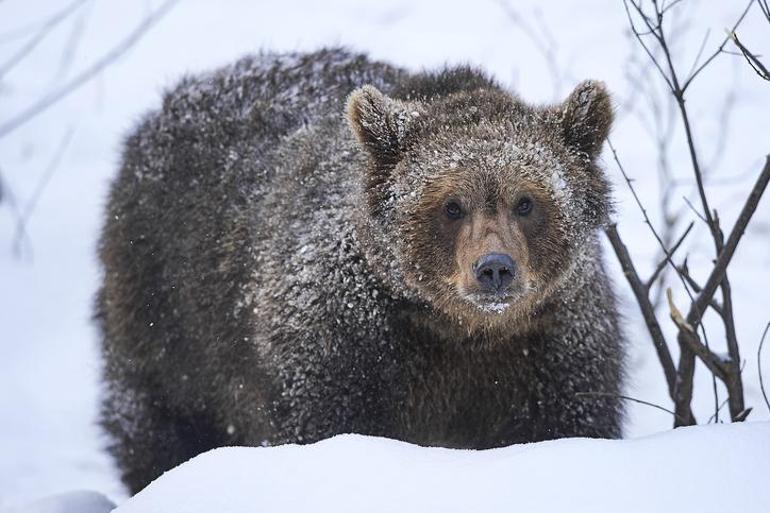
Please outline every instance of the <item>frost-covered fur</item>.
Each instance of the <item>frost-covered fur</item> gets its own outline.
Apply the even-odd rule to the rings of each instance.
[[[187,78],[165,96],[161,110],[146,117],[126,141],[122,169],[112,189],[100,251],[105,273],[97,309],[106,366],[103,423],[113,438],[112,450],[132,492],[140,489],[164,471],[202,451],[221,445],[257,445],[312,442],[342,432],[379,435],[430,445],[481,448],[568,436],[619,437],[622,413],[617,394],[621,385],[623,352],[613,295],[602,265],[597,230],[608,216],[608,187],[595,161],[613,116],[602,85],[583,82],[564,104],[543,108],[526,105],[479,72],[466,68],[415,74],[336,48],[309,54],[261,54],[204,76]],[[514,304],[483,307],[468,301],[450,281],[461,243],[444,234],[433,205],[447,191],[466,191],[468,207],[496,213],[494,199],[527,187],[538,200],[539,218],[518,230],[526,286]]]

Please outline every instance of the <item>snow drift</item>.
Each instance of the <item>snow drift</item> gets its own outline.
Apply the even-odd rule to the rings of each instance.
[[[765,481],[770,474],[770,423],[758,423],[689,427],[635,440],[567,439],[482,451],[423,448],[397,441],[348,434],[305,446],[290,445],[268,448],[227,447],[209,451],[164,474],[144,490],[116,509],[116,513],[281,512],[401,512],[582,512],[740,511],[745,513],[770,511],[770,488]]]

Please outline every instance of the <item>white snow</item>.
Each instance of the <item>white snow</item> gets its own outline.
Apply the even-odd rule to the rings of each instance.
[[[510,303],[501,302],[499,303],[493,303],[476,305],[481,309],[485,311],[498,313],[501,314],[508,308],[510,307]]]
[[[635,440],[620,441],[572,439],[512,446],[484,451],[471,451],[419,447],[391,440],[344,434],[312,445],[263,448],[230,447],[211,450],[164,474],[140,493],[117,508],[114,513],[248,513],[256,511],[267,513],[425,512],[592,512],[727,512],[758,513],[770,511],[770,489],[764,480],[770,473],[770,422],[685,428]]]
[[[394,0],[390,2],[284,0],[275,2],[185,0],[108,70],[22,128],[0,140],[0,174],[23,210],[70,127],[75,133],[27,225],[21,258],[10,251],[17,229],[6,191],[0,212],[0,509],[69,490],[93,489],[120,503],[126,498],[97,425],[99,363],[90,315],[99,275],[95,249],[108,183],[116,170],[121,138],[143,112],[158,105],[161,91],[187,72],[205,71],[259,49],[302,50],[342,43],[413,69],[466,61],[484,67],[530,102],[562,100],[577,82],[587,77],[605,81],[619,110],[611,137],[644,202],[655,206],[659,196],[654,148],[643,124],[624,107],[634,87],[626,75],[632,46],[621,2],[610,0],[571,2],[508,1],[527,20],[543,20],[555,42],[557,63],[565,80],[555,80],[534,44],[496,2]],[[708,500],[704,510],[728,501],[726,511],[768,511],[767,486],[768,428],[766,424],[687,430],[631,442],[566,441],[474,454],[416,449],[397,443],[346,438],[307,448],[308,455],[325,450],[326,465],[313,479],[350,494],[355,488],[327,480],[353,470],[343,464],[354,446],[378,459],[386,448],[401,459],[404,490],[377,485],[386,481],[374,470],[363,485],[379,501],[396,500],[420,482],[437,483],[431,475],[447,478],[445,492],[460,505],[488,490],[519,496],[515,509],[525,509],[523,499],[540,497],[542,505],[578,498],[597,487],[614,496],[629,494],[618,511],[649,505],[681,485],[690,500]],[[688,92],[700,153],[708,164],[721,139],[725,155],[712,166],[708,189],[725,227],[731,227],[747,186],[752,182],[769,147],[770,121],[767,87],[738,57],[722,56]],[[86,0],[74,18],[58,26],[29,55],[0,80],[0,120],[6,120],[96,60],[132,30],[159,1],[125,2]],[[754,407],[749,422],[769,419],[759,390],[756,351],[768,314],[770,280],[770,198],[764,198],[731,267],[738,334],[743,353],[746,403]],[[662,374],[640,316],[611,253],[607,258],[621,296],[631,338],[628,395],[670,407]],[[35,32],[19,38],[17,31],[65,7],[65,0],[0,1],[0,66],[9,61]],[[654,268],[657,249],[608,153],[605,167],[615,183],[620,231],[645,276]],[[743,2],[682,2],[696,10],[692,31],[677,41],[682,67],[688,70],[707,28],[712,30],[707,46],[712,49],[743,7]],[[627,436],[634,437],[670,429],[671,416],[653,408],[630,402]],[[687,245],[690,270],[704,280],[712,255],[706,231],[699,224]],[[700,421],[707,421],[714,404],[709,375],[699,365],[693,406]],[[504,468],[509,475],[459,482],[440,467],[444,461],[463,476],[462,469]],[[677,176],[688,177],[687,151],[677,122],[671,156]],[[746,41],[766,42],[767,23],[751,14],[745,27]],[[165,479],[202,473],[195,461],[156,483],[147,493],[166,488]],[[723,119],[719,102],[734,83],[736,96],[733,117]],[[722,329],[708,318],[709,342],[720,351],[725,347]],[[188,482],[182,489],[195,497],[214,488]],[[616,465],[613,473],[595,465],[577,467],[576,455],[585,461]],[[281,453],[280,449],[243,450],[247,458]],[[684,450],[698,463],[686,468],[678,467]],[[258,487],[261,481],[249,469],[240,479]],[[276,473],[303,473],[303,465],[275,468]],[[431,474],[419,475],[409,469],[421,461]],[[770,351],[766,346],[762,361],[768,382]],[[292,489],[271,490],[271,496],[290,496]],[[535,471],[548,471],[548,486]],[[681,187],[677,195],[692,194],[691,187]],[[297,459],[299,448],[284,449]],[[669,338],[675,327],[664,322]],[[220,458],[219,451],[201,458]],[[724,138],[719,127],[730,127]]]
[[[15,508],[0,510],[4,513],[107,513],[115,509],[115,504],[100,493],[89,491],[74,491],[46,497],[29,504]]]

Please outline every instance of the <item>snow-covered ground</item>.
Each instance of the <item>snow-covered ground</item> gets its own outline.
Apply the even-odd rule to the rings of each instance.
[[[352,435],[338,436],[310,446],[286,446],[270,448],[219,448],[197,457],[167,473],[117,509],[115,513],[193,513],[306,512],[323,513],[366,512],[370,513],[479,512],[646,512],[682,511],[715,512],[738,511],[746,513],[770,511],[770,491],[757,480],[757,476],[770,476],[770,422],[685,428],[639,439],[621,441],[572,439],[521,445],[485,451],[470,451],[417,447],[403,442]]]
[[[580,2],[509,1],[548,45],[542,24],[555,42],[553,54],[562,78],[556,81],[537,46],[496,1],[467,2],[398,0],[387,2],[287,0],[276,2],[182,0],[134,47],[89,83],[14,132],[0,138],[0,172],[4,192],[0,207],[0,509],[69,490],[94,489],[121,503],[126,498],[94,421],[97,413],[99,362],[90,318],[92,298],[100,276],[94,250],[107,188],[115,170],[121,138],[142,112],[157,105],[160,93],[182,74],[212,68],[264,47],[277,50],[309,49],[340,43],[414,69],[464,61],[481,65],[530,101],[545,102],[564,97],[578,80],[591,77],[606,81],[621,110],[611,138],[644,200],[654,206],[658,196],[654,147],[637,117],[624,108],[633,88],[626,74],[634,45],[628,35],[621,1],[587,0]],[[706,162],[724,142],[724,152],[710,176],[709,189],[724,226],[731,226],[744,195],[770,148],[769,88],[738,57],[722,56],[689,91],[688,105],[696,121],[698,149]],[[0,77],[0,125],[104,55],[130,33],[160,1],[115,2],[84,0],[74,15],[55,27],[24,59]],[[654,490],[652,484],[675,486],[675,474],[668,472],[683,443],[695,455],[698,443],[708,455],[712,444],[710,430],[677,433],[620,444],[597,442],[562,442],[500,451],[465,457],[442,451],[414,452],[414,459],[446,458],[473,469],[479,460],[523,479],[533,475],[511,463],[517,455],[533,468],[543,468],[562,448],[585,459],[590,472],[572,465],[573,474],[555,470],[552,484],[560,490],[593,475],[611,477],[590,464],[604,457],[616,463],[654,449],[661,465],[633,474],[639,490]],[[770,198],[764,198],[731,269],[739,338],[743,352],[747,404],[754,407],[749,421],[768,420],[757,379],[757,343],[770,314]],[[610,254],[609,260],[622,296],[632,342],[627,395],[669,406],[661,371],[625,282]],[[68,5],[64,0],[0,2],[0,71],[33,36],[41,20]],[[685,71],[693,60],[705,30],[712,29],[708,47],[714,47],[742,8],[742,2],[689,1],[680,5],[697,9],[688,33],[676,43]],[[610,157],[605,168],[616,181],[620,230],[645,275],[652,268],[656,248]],[[323,453],[324,475],[344,470],[347,448],[335,458],[327,452],[350,445],[393,459],[412,451],[401,444],[342,438],[308,450]],[[632,402],[626,431],[630,438],[669,429],[670,415]],[[12,199],[23,212],[68,134],[72,136],[40,197],[15,255],[16,225]],[[725,476],[749,491],[764,488],[765,472],[754,471],[726,453],[720,467]],[[705,230],[700,225],[688,245],[691,269],[701,280],[706,276],[711,255]],[[706,421],[714,408],[708,373],[698,370],[694,406],[699,420]],[[768,440],[766,426],[743,431],[734,453],[760,455]],[[767,53],[770,29],[758,16],[750,16],[743,31],[760,53]],[[671,157],[677,176],[687,178],[687,155],[677,123]],[[736,92],[731,118],[720,115],[726,90]],[[718,348],[724,344],[719,328],[710,324],[709,341]],[[221,451],[202,458],[226,464],[233,452]],[[460,483],[448,470],[445,474],[457,495]],[[198,460],[178,474],[200,472]],[[717,428],[712,436],[733,436],[729,428]],[[764,369],[770,369],[770,346],[763,356]],[[703,490],[716,491],[716,481],[704,481]],[[693,191],[683,186],[676,198]]]

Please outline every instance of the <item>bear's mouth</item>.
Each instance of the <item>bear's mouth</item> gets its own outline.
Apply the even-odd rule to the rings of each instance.
[[[471,304],[479,311],[489,314],[501,315],[512,308],[527,302],[527,295],[534,290],[533,284],[527,280],[517,280],[509,287],[503,290],[495,291],[491,291],[460,289],[461,297],[467,302]]]
[[[500,293],[478,292],[466,295],[465,299],[480,310],[486,313],[490,313],[501,314],[512,306],[520,294],[509,291],[505,291]]]

